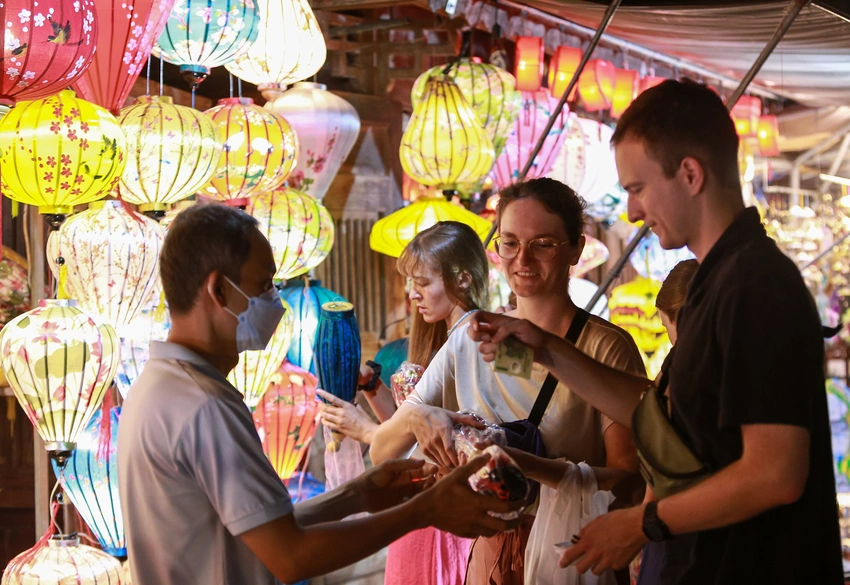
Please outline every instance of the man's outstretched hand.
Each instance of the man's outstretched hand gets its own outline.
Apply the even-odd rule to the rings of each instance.
[[[549,365],[549,357],[548,344],[553,335],[541,329],[527,320],[515,318],[500,314],[478,311],[470,316],[470,326],[467,334],[475,341],[480,343],[479,350],[485,361],[490,362],[494,361],[499,343],[507,337],[512,336],[533,350],[535,361],[545,366]]]

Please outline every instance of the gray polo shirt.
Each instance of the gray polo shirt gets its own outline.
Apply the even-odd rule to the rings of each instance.
[[[133,585],[158,585],[221,584],[244,585],[274,584],[276,580],[238,536],[243,533],[294,511],[289,495],[265,455],[249,411],[237,390],[203,358],[178,344],[152,342],[149,361],[132,388],[122,410],[119,427],[118,452],[119,486]]]

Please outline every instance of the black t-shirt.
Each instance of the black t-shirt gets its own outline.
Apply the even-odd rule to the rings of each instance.
[[[742,212],[707,255],[691,283],[688,298],[677,319],[678,343],[665,371],[669,381],[673,420],[697,455],[716,471],[740,459],[742,452],[741,424],[786,424],[804,427],[810,432],[810,472],[803,496],[794,504],[778,507],[741,523],[719,529],[679,536],[665,544],[667,562],[662,572],[662,584],[769,585],[843,585],[836,498],[823,367],[823,338],[816,307],[797,269],[766,234],[754,207]]]

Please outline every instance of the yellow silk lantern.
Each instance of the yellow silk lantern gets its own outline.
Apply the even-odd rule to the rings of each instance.
[[[48,245],[48,263],[69,297],[77,300],[83,310],[118,329],[122,334],[150,300],[157,286],[159,271],[159,254],[164,238],[164,232],[154,220],[126,210],[120,201],[111,200],[93,203],[87,210],[69,218],[58,231],[51,234]]]
[[[34,547],[17,555],[6,568],[3,574],[2,585],[29,585],[36,583],[43,585],[83,584],[90,585],[124,585],[130,583],[122,579],[122,563],[116,558],[99,549],[80,544],[77,535],[53,535],[56,529],[52,525],[48,532]]]
[[[281,188],[274,191],[261,193],[251,198],[247,211],[258,220],[260,230],[270,242],[278,268],[275,279],[286,280],[306,273],[320,264],[327,258],[333,245],[335,233],[333,219],[327,209],[319,202],[308,194],[289,188]]]
[[[138,206],[145,213],[162,214],[168,206],[192,195],[210,180],[220,161],[222,147],[217,127],[209,117],[192,108],[173,104],[172,98],[167,96],[140,96],[135,105],[122,109],[120,121],[127,138],[127,164],[120,183],[120,191],[123,199]]]
[[[68,215],[74,206],[103,198],[118,182],[125,165],[125,137],[116,119],[106,109],[76,97],[73,91],[67,90],[45,99],[18,103],[0,122],[0,168],[2,172],[2,193],[11,199],[38,207],[41,214],[59,216]]]
[[[248,98],[226,98],[219,101],[217,106],[205,112],[217,126],[224,148],[218,165],[209,184],[202,189],[202,194],[230,205],[247,206],[247,198],[259,192],[273,190],[284,182],[296,163],[298,144],[296,133],[283,117],[256,105]]]
[[[327,54],[325,40],[316,18],[307,0],[255,0],[259,9],[261,22],[257,38],[243,55],[224,66],[233,74],[251,83],[259,85],[261,91],[272,87],[277,88],[303,80],[316,74],[325,62]]]
[[[473,228],[484,241],[493,225],[488,221],[462,207],[449,202],[442,197],[431,197],[423,196],[413,203],[391,214],[375,223],[370,234],[370,246],[374,251],[398,258],[405,247],[418,233],[441,221],[458,221]]]
[[[638,276],[635,280],[617,287],[611,291],[609,302],[610,321],[626,330],[633,338],[642,353],[650,378],[654,378],[661,364],[658,360],[658,355],[669,353],[670,341],[655,303],[657,295],[662,283],[658,281]]]
[[[476,183],[484,178],[490,170],[495,159],[495,152],[492,142],[479,121],[474,111],[464,98],[457,84],[443,77],[435,76],[428,80],[422,98],[416,105],[401,142],[399,153],[402,166],[405,172],[418,182],[445,190],[456,190],[458,183]]]
[[[271,339],[264,350],[258,351],[244,351],[239,354],[239,361],[236,367],[229,373],[227,378],[239,392],[243,394],[244,400],[248,407],[253,410],[257,405],[286,357],[292,339],[295,317],[290,306],[285,300],[281,299],[286,311]]]
[[[116,370],[119,358],[118,341],[114,328],[105,324],[98,325],[71,300],[42,300],[38,307],[13,319],[0,331],[0,364],[19,402],[45,443],[45,449],[49,451],[69,451],[74,449],[76,439],[100,404]]]

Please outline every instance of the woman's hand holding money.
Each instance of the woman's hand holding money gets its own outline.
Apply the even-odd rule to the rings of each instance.
[[[408,415],[408,429],[415,437],[424,455],[432,461],[439,467],[445,469],[452,469],[458,467],[459,463],[458,456],[453,444],[452,430],[455,424],[464,424],[480,428],[484,427],[474,416],[455,413],[441,408],[425,405],[416,405]]]
[[[474,341],[480,342],[479,351],[486,362],[492,362],[496,359],[500,342],[509,337],[515,338],[534,351],[534,361],[546,367],[551,366],[551,355],[549,351],[549,344],[553,338],[557,344],[561,339],[539,328],[527,320],[482,311],[478,311],[469,317],[470,325],[467,332]]]

